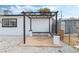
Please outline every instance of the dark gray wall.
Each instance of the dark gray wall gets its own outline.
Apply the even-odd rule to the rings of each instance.
[[[68,22],[66,19],[65,24],[65,33],[69,33],[69,29],[71,34],[78,32],[77,31],[76,25],[78,21],[79,23],[79,21],[72,20],[68,20]]]

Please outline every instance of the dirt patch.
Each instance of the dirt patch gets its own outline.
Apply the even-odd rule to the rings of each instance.
[[[68,44],[77,49],[79,49],[79,38],[75,36],[70,36],[70,38],[69,40],[69,36],[65,36],[63,40],[63,42],[67,43]]]

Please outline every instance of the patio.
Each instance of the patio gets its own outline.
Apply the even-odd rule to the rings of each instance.
[[[26,40],[26,44],[23,43],[23,41],[19,43],[21,44],[18,45],[23,46],[32,46],[45,47],[62,47],[62,45],[58,45],[54,44],[52,37],[43,35],[39,36],[41,35],[36,35],[38,36],[27,37]]]
[[[49,43],[51,45],[52,44],[52,46],[50,47],[50,46],[45,46],[45,45],[42,47],[42,46],[28,46],[26,44],[23,44],[22,40],[23,41],[21,36],[2,36],[0,37],[0,54],[2,52],[3,54],[4,52],[9,53],[10,52],[10,53],[59,53],[59,52],[62,52],[63,53],[63,52],[66,52],[67,53],[68,52],[69,53],[69,52],[77,52],[78,53],[79,51],[64,43],[63,43],[63,46],[62,47],[57,47],[55,48],[55,46],[53,47],[53,44],[52,43],[51,40],[48,40],[49,42],[51,42],[51,43]],[[42,39],[45,39],[46,37],[41,37]],[[36,37],[32,37],[32,38],[36,38]],[[50,39],[50,37],[48,37]],[[40,41],[40,39],[38,39]],[[46,40],[45,42],[47,42]],[[29,43],[29,41],[28,42]],[[40,37],[39,38],[40,38]],[[30,38],[29,38],[30,39]],[[35,41],[35,40],[34,40]],[[32,42],[32,41],[31,41]]]

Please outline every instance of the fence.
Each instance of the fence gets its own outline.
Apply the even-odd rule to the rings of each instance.
[[[61,30],[64,30],[64,39],[62,41],[70,45],[79,49],[78,45],[79,47],[79,20],[64,20],[66,21],[62,21],[61,24]]]

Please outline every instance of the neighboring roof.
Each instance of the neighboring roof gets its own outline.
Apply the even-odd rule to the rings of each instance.
[[[24,16],[22,15],[0,15],[1,16]]]
[[[64,19],[61,21],[79,21],[79,19]]]

